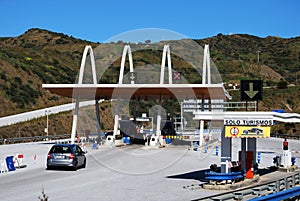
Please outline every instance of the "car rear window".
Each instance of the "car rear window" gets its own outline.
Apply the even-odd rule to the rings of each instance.
[[[71,148],[67,146],[56,146],[51,149],[51,153],[71,153]]]

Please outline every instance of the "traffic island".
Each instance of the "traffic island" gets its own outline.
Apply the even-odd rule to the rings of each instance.
[[[294,165],[293,166],[285,167],[280,167],[279,165],[278,170],[278,171],[283,172],[289,173],[290,172],[296,172],[294,171],[298,170],[298,166]]]
[[[220,181],[210,181],[209,183],[203,184],[203,189],[214,190],[234,190],[239,188],[244,187],[255,184],[255,183],[259,182],[260,178],[260,176],[258,175],[253,175],[255,176],[251,179],[246,179],[239,181],[228,181],[224,180]]]

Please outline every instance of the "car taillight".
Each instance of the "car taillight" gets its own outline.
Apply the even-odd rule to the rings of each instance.
[[[74,159],[74,157],[75,157],[73,153],[69,156],[69,159]]]
[[[47,158],[50,159],[51,157],[50,153],[48,153]]]

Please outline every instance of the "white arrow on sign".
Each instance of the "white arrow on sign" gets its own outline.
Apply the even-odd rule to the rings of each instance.
[[[253,88],[253,83],[249,83],[249,91],[244,91],[251,99],[260,91],[254,91]]]

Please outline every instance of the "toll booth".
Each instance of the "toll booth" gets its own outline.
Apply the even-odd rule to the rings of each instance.
[[[137,133],[136,130],[134,122],[131,120],[121,120],[119,121],[120,125],[120,133],[122,136],[123,137],[135,137]]]
[[[168,135],[176,135],[176,133],[174,127],[174,121],[172,120],[162,120],[161,123],[162,126],[163,124],[163,127],[161,131],[161,135],[165,136]]]
[[[133,120],[121,120],[119,121],[120,129],[120,135],[123,137],[130,137],[130,139],[131,143],[136,144],[144,144],[147,139],[145,139],[145,137],[142,133],[138,132],[138,127],[137,129],[136,125]]]

